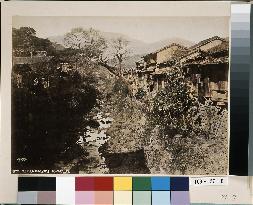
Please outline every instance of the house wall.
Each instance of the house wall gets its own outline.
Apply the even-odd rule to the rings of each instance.
[[[194,67],[192,67],[189,71],[188,75],[190,76],[187,80],[193,94],[200,97],[208,97],[212,99],[210,100],[222,102],[227,102],[228,98],[228,64],[221,64],[219,65],[207,65],[200,68]]]

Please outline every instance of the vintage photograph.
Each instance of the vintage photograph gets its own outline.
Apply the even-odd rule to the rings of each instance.
[[[158,174],[181,175],[226,175],[228,171],[228,115],[229,83],[228,79],[229,67],[229,17],[177,16],[151,17],[117,16],[106,17],[94,16],[14,16],[12,20],[12,65],[11,88],[11,131],[12,173],[17,174],[51,173],[62,174]]]

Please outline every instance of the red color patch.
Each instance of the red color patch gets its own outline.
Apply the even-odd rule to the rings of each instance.
[[[94,178],[95,182],[95,191],[113,191],[113,177],[96,177]]]
[[[95,189],[94,184],[95,186],[95,177],[76,177],[75,180],[75,190],[78,191],[94,191]]]

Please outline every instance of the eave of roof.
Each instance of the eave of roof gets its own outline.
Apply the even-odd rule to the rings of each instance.
[[[201,46],[206,45],[206,44],[215,40],[220,40],[224,42],[226,41],[226,40],[218,36],[213,36],[213,37],[203,40],[196,44],[188,48],[191,50],[191,49],[195,49]]]

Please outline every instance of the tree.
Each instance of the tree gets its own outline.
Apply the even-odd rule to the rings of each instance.
[[[113,55],[117,59],[119,67],[119,73],[122,77],[123,73],[122,68],[122,63],[123,61],[127,56],[130,52],[129,48],[128,47],[129,41],[128,41],[122,37],[117,37],[119,38],[114,39],[111,44]]]
[[[90,63],[90,61],[97,62],[101,57],[103,52],[107,45],[105,40],[100,33],[100,32],[92,28],[90,28],[86,30],[82,28],[78,27],[80,28],[74,28],[69,32],[66,35],[65,33],[64,42],[66,46],[66,47],[77,50],[78,52],[76,56],[76,62],[82,59],[87,59]]]
[[[13,51],[15,56],[24,56],[33,55],[33,51],[35,50],[34,45],[34,40],[36,36],[36,32],[33,28],[29,27],[20,27],[19,29],[13,28],[12,31],[13,47]]]
[[[83,28],[73,28],[70,32],[66,33],[64,37],[64,42],[65,46],[69,48],[81,50],[81,49],[87,42],[87,34]]]
[[[55,49],[52,42],[50,40],[36,37],[36,32],[33,28],[27,27],[20,27],[19,29],[13,28],[12,32],[13,44],[13,52],[14,56],[19,56],[23,57],[30,56],[32,57],[36,51],[46,51],[50,55],[54,55],[55,53]]]
[[[52,42],[48,39],[41,38],[35,37],[33,41],[33,43],[35,50],[35,54],[37,50],[38,51],[46,51],[48,56],[49,55],[55,56],[54,55],[56,54],[56,50]]]

